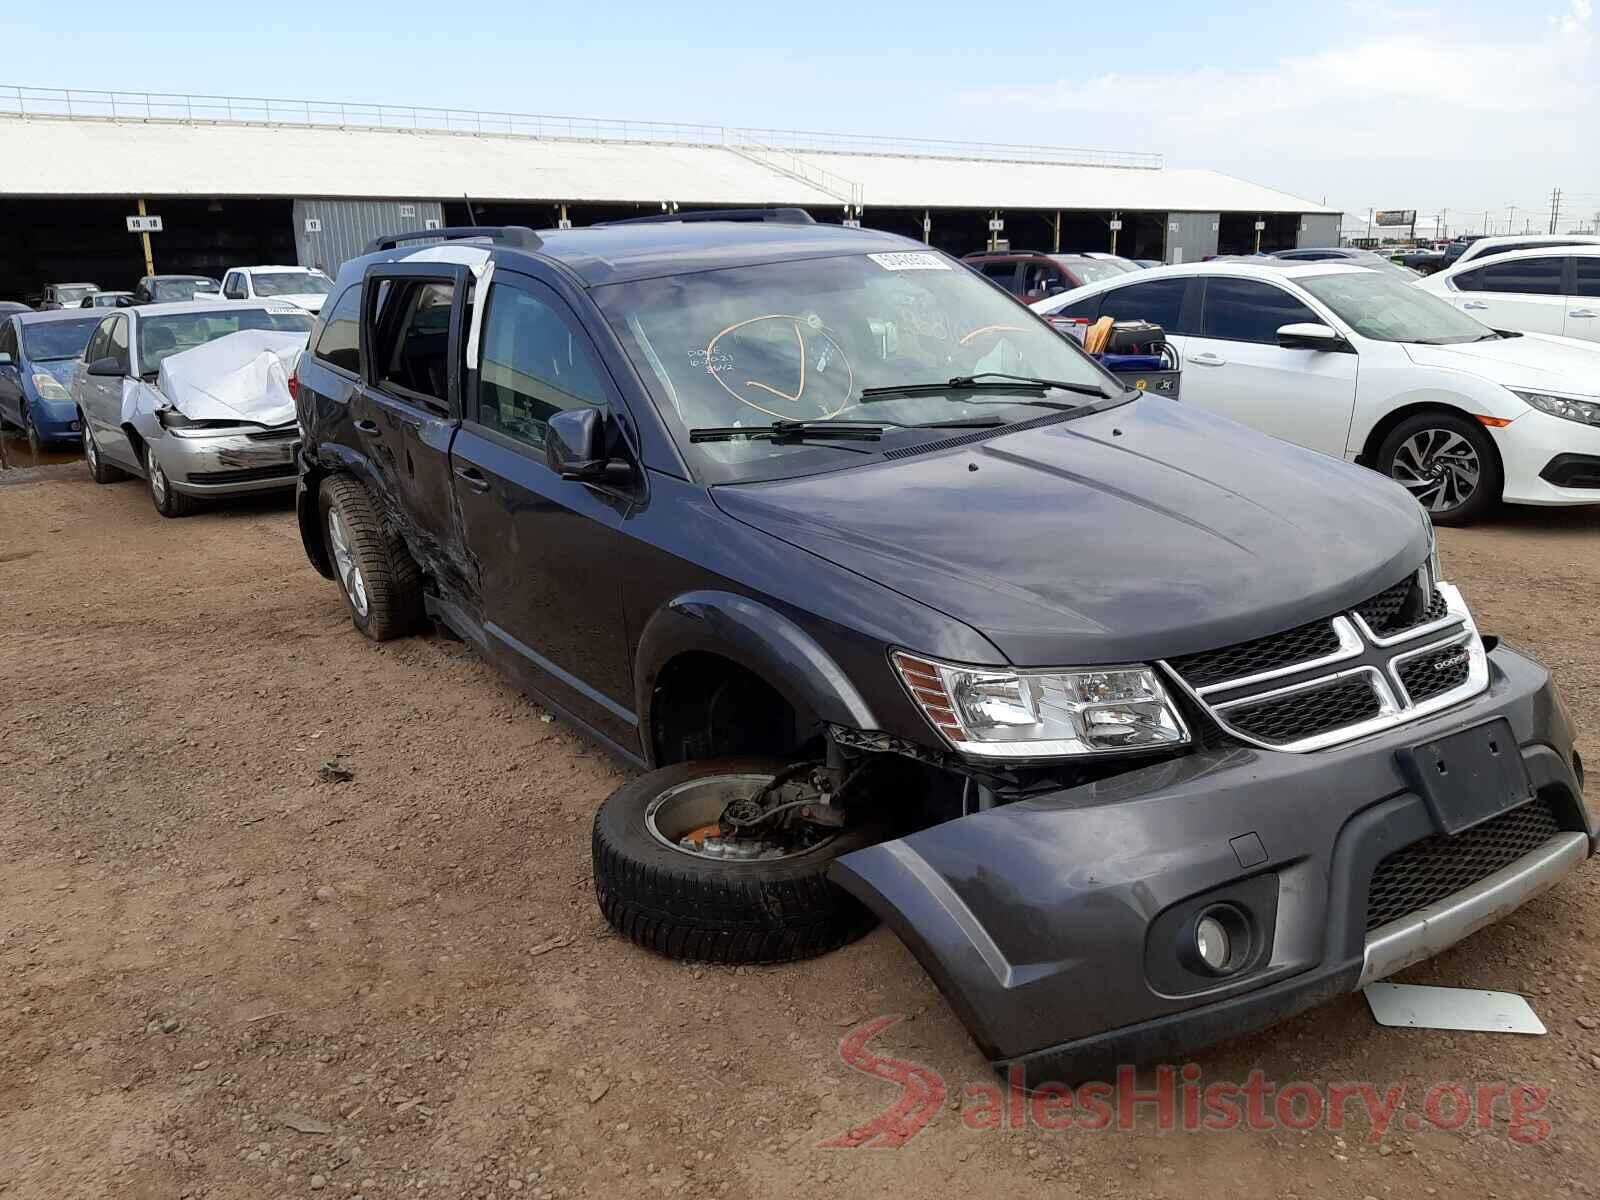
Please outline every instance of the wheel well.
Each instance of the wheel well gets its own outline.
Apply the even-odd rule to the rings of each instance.
[[[651,737],[657,765],[710,758],[755,756],[787,757],[817,734],[817,723],[809,713],[798,713],[779,691],[755,673],[723,657],[709,652],[688,652],[669,661],[657,676],[651,703]]]
[[[1429,412],[1449,414],[1475,424],[1479,423],[1472,414],[1454,406],[1436,402],[1422,402],[1406,406],[1386,415],[1370,431],[1357,461],[1362,465],[1376,469],[1378,453],[1384,441],[1395,428],[1410,417]],[[1491,435],[1487,439],[1503,479],[1503,461],[1494,439]]]

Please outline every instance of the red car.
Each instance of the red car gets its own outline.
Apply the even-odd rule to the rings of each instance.
[[[1022,251],[977,252],[963,256],[962,261],[1027,303],[1138,269],[1137,264],[1113,255],[1057,254]]]

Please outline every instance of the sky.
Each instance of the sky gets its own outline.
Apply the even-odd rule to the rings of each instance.
[[[1432,9],[1358,0],[1321,4],[1212,0],[1208,4],[1060,5],[993,0],[963,6],[937,0],[696,7],[658,3],[517,3],[477,0],[465,11],[405,0],[353,0],[334,4],[76,0],[66,11],[38,4],[0,3],[0,108],[7,85],[102,88],[430,105],[507,111],[1160,152],[1168,165],[1211,168],[1363,215],[1370,208],[1417,208],[1426,227],[1442,212],[1451,230],[1523,224],[1547,225],[1552,188],[1564,191],[1562,225],[1600,220],[1600,35],[1592,0],[1463,1]]]

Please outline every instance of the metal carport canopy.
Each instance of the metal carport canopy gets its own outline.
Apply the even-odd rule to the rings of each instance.
[[[0,115],[0,159],[15,168],[0,174],[0,196],[381,197],[589,202],[836,206],[849,197],[820,182],[854,181],[865,207],[1006,208],[1305,213],[1336,210],[1210,171],[888,154],[774,152],[769,163],[760,148],[307,125]]]

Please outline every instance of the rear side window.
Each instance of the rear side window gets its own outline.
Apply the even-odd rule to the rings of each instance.
[[[399,389],[434,400],[441,405],[448,405],[449,347],[454,285],[444,281],[394,282],[396,298],[401,307],[392,320],[378,320],[379,339],[374,348],[379,385]]]
[[[1576,270],[1575,294],[1587,297],[1600,297],[1600,257],[1576,257],[1574,261]]]
[[[1109,316],[1117,320],[1146,320],[1159,325],[1168,333],[1188,332],[1182,328],[1182,308],[1189,281],[1186,277],[1151,280],[1115,289],[1102,294],[1099,312],[1091,316]]]
[[[497,282],[491,288],[483,325],[477,420],[481,424],[536,447],[544,446],[546,425],[555,412],[582,407],[605,407],[605,396],[598,369],[585,335],[549,302],[524,287]]]
[[[1008,291],[1015,292],[1016,288],[1016,261],[1004,261],[1002,262],[986,262],[981,265],[981,270],[984,275]]]
[[[1489,263],[1478,269],[1466,272],[1455,281],[1459,290],[1536,295],[1561,295],[1564,258],[1560,256],[1550,256]]]
[[[1067,305],[1050,314],[1051,316],[1085,318],[1091,321],[1099,319],[1104,293],[1096,293]]]
[[[313,352],[314,356],[334,367],[354,374],[359,372],[359,333],[361,284],[356,284],[347,289],[327,316]]]
[[[1200,336],[1227,340],[1276,344],[1278,328],[1286,324],[1322,322],[1309,308],[1287,292],[1271,284],[1253,280],[1210,277],[1205,283]]]

